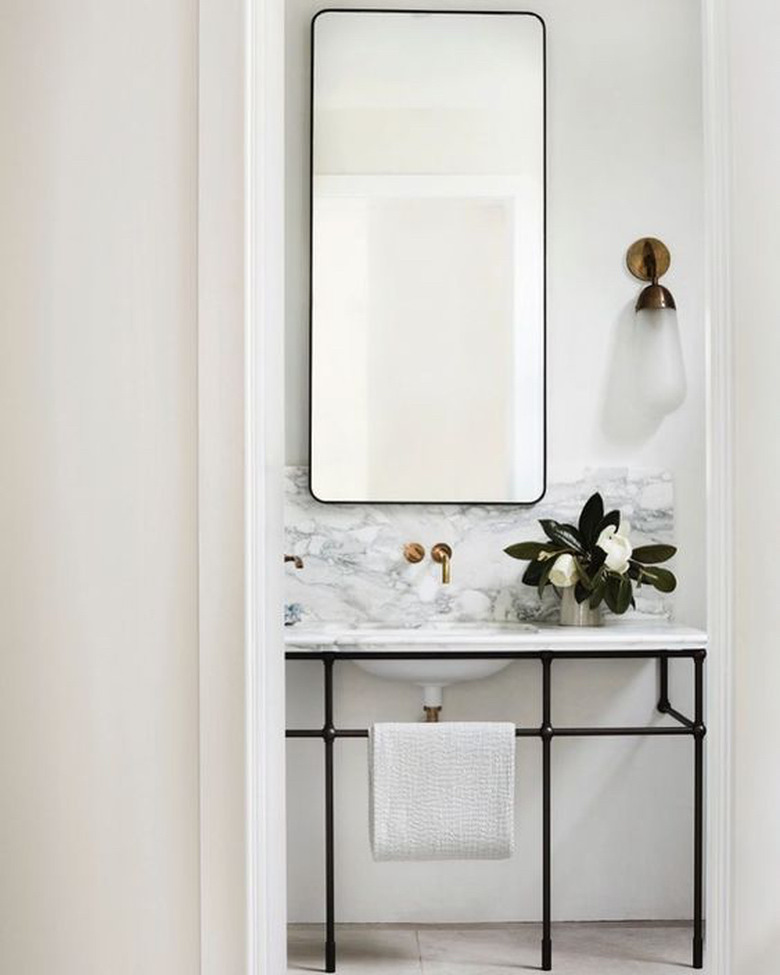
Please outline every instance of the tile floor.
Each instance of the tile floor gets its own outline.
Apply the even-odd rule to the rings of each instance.
[[[338,975],[509,975],[524,971],[538,971],[540,927],[536,924],[425,925],[346,925],[337,928]],[[556,975],[680,975],[690,965],[691,929],[689,924],[673,922],[559,923],[553,927],[553,970]],[[322,949],[323,929],[318,925],[290,925],[288,975],[323,971]]]

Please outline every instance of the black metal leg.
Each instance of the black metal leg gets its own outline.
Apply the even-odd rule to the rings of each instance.
[[[695,658],[695,706],[694,729],[694,908],[692,964],[695,969],[701,969],[703,965],[704,930],[703,913],[704,832],[704,738],[706,731],[703,719],[704,699],[704,653],[700,652]]]
[[[333,776],[333,749],[335,737],[335,729],[333,721],[333,658],[325,658],[324,663],[324,720],[323,737],[325,748],[325,834],[326,874],[326,925],[325,970],[329,973],[336,972],[335,913],[334,848],[334,799]]]
[[[543,935],[541,945],[541,967],[543,971],[550,971],[552,967],[551,916],[551,745],[553,732],[551,720],[551,670],[552,658],[545,655],[542,659],[543,669],[543,713],[541,733],[542,741],[542,779],[543,807],[542,811],[543,855],[542,871],[543,903],[542,907]]]
[[[659,697],[657,706],[657,710],[663,713],[667,711],[670,707],[668,683],[669,665],[668,657],[662,655],[659,659],[660,671],[660,682]]]

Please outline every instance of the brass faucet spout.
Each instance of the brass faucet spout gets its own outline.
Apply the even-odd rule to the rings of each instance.
[[[452,549],[447,543],[437,543],[431,550],[431,556],[434,561],[442,566],[442,584],[449,584],[451,581],[451,569]]]
[[[296,569],[302,569],[304,565],[303,559],[299,556],[295,555],[285,554],[284,557],[284,563],[293,562]]]

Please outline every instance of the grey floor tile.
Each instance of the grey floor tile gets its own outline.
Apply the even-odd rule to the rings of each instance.
[[[435,925],[415,927],[404,925],[339,925],[337,936],[339,950],[338,975],[477,975],[509,975],[524,971],[538,971],[541,929],[539,924],[480,925]],[[565,923],[553,925],[554,975],[680,975],[690,965],[691,925],[679,923]],[[322,927],[309,925],[297,925],[290,928],[290,974],[322,971]]]
[[[519,925],[515,926],[497,925],[451,926],[421,926],[418,933],[424,975],[439,975],[443,973],[456,972],[460,975],[475,975],[479,973],[501,973],[539,967],[538,945],[539,935],[537,925]]]
[[[556,924],[553,931],[553,958],[555,975],[676,975],[690,964],[691,933],[689,925],[625,924]],[[420,928],[419,935],[424,975],[504,975],[521,970],[538,970],[541,930],[539,925],[518,924],[494,927],[478,926],[457,931],[450,928]]]
[[[339,925],[337,929],[337,970],[340,975],[421,975],[422,970],[417,935],[414,927],[398,925]],[[288,950],[289,958],[288,975],[323,971],[323,944],[324,934],[322,925],[291,925],[289,931]]]
[[[600,924],[562,924],[554,929],[554,949],[556,969],[563,975],[589,975],[597,973],[602,975],[679,975],[685,969],[690,970],[692,941],[692,932],[690,924],[659,924],[604,923]]]

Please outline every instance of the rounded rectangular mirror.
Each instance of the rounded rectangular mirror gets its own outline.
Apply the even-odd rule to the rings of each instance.
[[[312,32],[311,486],[314,497],[327,502],[453,502],[532,503],[543,495],[545,479],[545,43],[543,22],[533,14],[330,10],[315,16]]]

